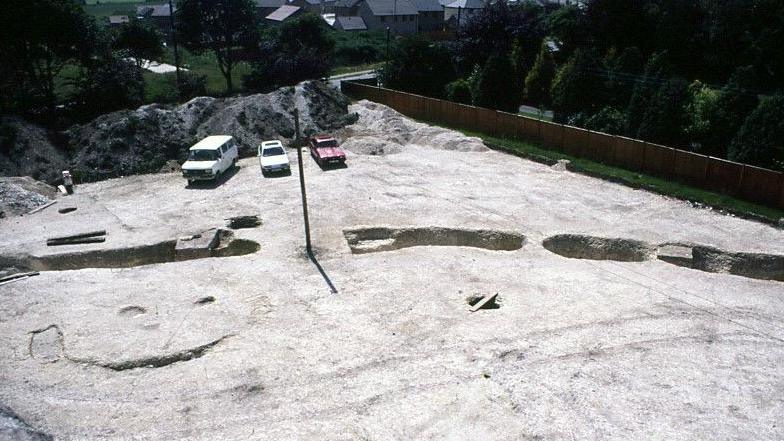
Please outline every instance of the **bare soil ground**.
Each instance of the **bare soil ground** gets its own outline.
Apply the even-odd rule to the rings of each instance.
[[[78,209],[64,215],[51,207],[29,216],[0,219],[0,267],[42,271],[40,275],[0,285],[0,403],[9,415],[7,427],[26,427],[64,439],[510,439],[782,439],[784,405],[784,232],[773,227],[693,208],[690,204],[530,162],[484,148],[479,140],[413,122],[380,105],[361,101],[350,108],[360,120],[340,133],[349,151],[347,168],[322,170],[306,155],[304,166],[317,268],[304,253],[296,152],[291,149],[292,175],[264,178],[254,157],[240,161],[240,169],[216,185],[188,186],[178,173],[142,175],[78,186],[75,195],[59,198]],[[259,215],[262,225],[221,233],[221,244],[207,255],[178,262],[174,246],[240,215]],[[45,238],[97,229],[107,230],[105,243],[46,247]],[[497,308],[469,312],[477,296],[498,293]]]

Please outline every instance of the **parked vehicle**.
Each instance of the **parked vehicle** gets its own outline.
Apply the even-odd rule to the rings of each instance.
[[[277,140],[270,141],[263,141],[258,148],[258,156],[262,174],[265,174],[275,172],[283,172],[285,173],[290,171],[290,162],[286,152],[281,142]]]
[[[326,135],[317,135],[310,138],[310,151],[311,155],[319,165],[332,164],[344,164],[346,159],[345,153],[340,147],[336,139],[333,137]]]
[[[189,149],[189,154],[187,160],[181,167],[183,175],[187,180],[189,185],[198,180],[213,180],[217,181],[221,174],[235,166],[238,159],[238,148],[232,136],[208,136],[200,141]]]

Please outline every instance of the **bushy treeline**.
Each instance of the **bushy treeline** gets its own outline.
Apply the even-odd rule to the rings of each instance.
[[[514,113],[522,103],[553,110],[555,121],[606,132],[633,137],[772,168],[784,169],[784,108],[781,104],[784,99],[784,2],[777,0],[589,0],[584,6],[544,7],[526,2],[512,5],[500,0],[487,7],[458,32],[454,42],[431,42],[417,37],[401,41],[384,76],[387,86]]]
[[[0,20],[0,113],[21,115],[55,126],[62,126],[115,110],[134,107],[144,103],[146,85],[142,69],[144,60],[159,60],[164,54],[164,35],[143,20],[134,20],[116,29],[98,24],[75,0],[6,0]],[[268,91],[280,86],[291,85],[303,80],[326,76],[334,64],[335,46],[334,32],[319,16],[307,14],[278,26],[266,26],[259,22],[253,0],[176,0],[175,35],[182,47],[195,54],[207,53],[213,56],[226,84],[226,93],[231,94],[236,88],[233,74],[238,63],[249,63],[252,71],[242,79],[245,91]],[[338,51],[339,58],[359,62],[371,62],[380,59],[379,36],[366,33],[353,40],[343,39],[345,43]],[[166,101],[183,100],[206,92],[206,76],[182,70],[172,96],[166,95]]]

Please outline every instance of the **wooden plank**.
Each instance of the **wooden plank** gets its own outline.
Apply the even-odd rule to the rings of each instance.
[[[47,240],[47,246],[51,246],[72,245],[77,244],[100,243],[105,242],[106,238],[104,237],[82,237],[84,238],[79,238],[63,240]]]
[[[28,212],[27,215],[32,214],[42,210],[58,202],[56,201],[58,200],[53,200]]]
[[[497,297],[498,293],[488,295],[478,302],[471,308],[471,312],[476,312],[487,304],[494,300]]]
[[[106,235],[106,230],[95,230],[97,231],[92,231],[73,235],[47,238],[47,241],[58,241],[75,239]]]
[[[5,284],[10,283],[17,281],[34,276],[39,275],[38,270],[33,272],[19,273],[7,276],[0,278],[0,286]]]

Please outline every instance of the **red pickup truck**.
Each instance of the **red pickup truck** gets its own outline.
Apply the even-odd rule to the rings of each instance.
[[[345,153],[340,147],[336,139],[333,137],[325,135],[317,135],[310,138],[310,153],[319,165],[332,164],[345,164],[346,157]]]

